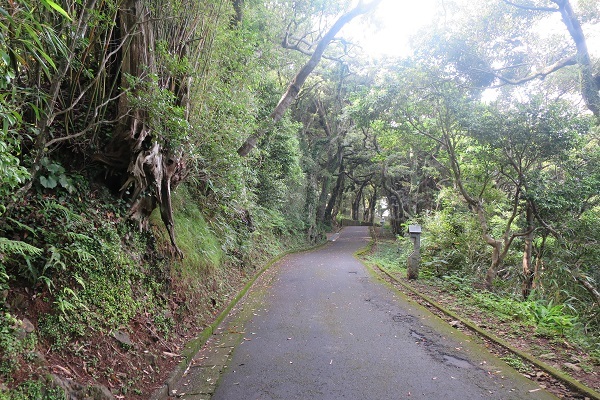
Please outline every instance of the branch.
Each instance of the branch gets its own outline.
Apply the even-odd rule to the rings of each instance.
[[[57,143],[69,140],[74,139],[83,135],[91,130],[96,127],[102,125],[112,124],[130,115],[125,114],[115,119],[107,121],[99,121],[95,123],[89,125],[84,129],[77,133],[61,137],[56,138],[49,141],[45,144],[45,147],[48,148]],[[113,101],[116,100],[128,92],[121,92],[120,94],[112,98],[110,98],[104,102],[100,104],[95,108],[94,119],[98,114],[99,109],[103,107]]]
[[[403,200],[402,202],[402,197],[401,193],[395,190],[392,186],[388,185],[387,178],[387,167],[384,161],[382,165],[382,183],[384,190],[396,197],[398,204],[399,208],[401,209],[403,214],[407,215],[412,218],[412,215],[409,209],[405,207]]]
[[[82,89],[78,96],[73,100],[71,100],[70,106],[60,111],[55,112],[51,117],[51,121],[57,117],[70,112],[76,107],[83,98],[86,93],[98,82],[103,75],[107,64],[111,57],[115,56],[121,49],[124,45],[126,41],[131,35],[130,33],[127,33],[116,48],[108,54],[104,54],[101,62],[98,69],[98,72],[94,78],[90,81],[86,87]],[[109,100],[113,100],[118,98],[121,96],[119,95]],[[102,105],[108,104],[108,102],[104,102]]]
[[[374,0],[369,3],[365,4],[361,1],[356,7],[340,17],[318,43],[313,54],[309,60],[300,70],[289,85],[287,90],[282,97],[270,116],[273,123],[278,122],[283,116],[285,112],[298,95],[302,86],[310,74],[316,67],[320,61],[327,47],[337,34],[346,24],[359,15],[367,13],[376,7],[382,0]],[[243,145],[237,151],[240,156],[245,157],[255,148],[260,138],[266,132],[262,131],[250,136]]]
[[[507,0],[503,0],[503,2],[507,4],[521,9],[534,11],[551,12],[560,12],[559,8],[545,7],[536,7],[523,5],[512,2],[514,1]]]
[[[593,298],[596,304],[600,305],[600,292],[597,287],[593,285],[593,284],[585,275],[578,271],[568,270],[574,279],[586,289]]]
[[[537,228],[534,227],[524,232],[518,233],[513,233],[507,241],[505,245],[505,247],[502,253],[504,256],[509,253],[508,252],[510,247],[515,239],[519,237],[523,237],[528,235],[535,231]]]
[[[493,86],[490,88],[496,88],[502,86],[506,84],[513,85],[519,85],[523,83],[528,82],[535,79],[542,79],[554,72],[567,66],[576,65],[577,63],[577,55],[573,55],[561,60],[560,60],[555,63],[536,73],[519,79],[513,80],[505,77],[493,71],[486,71],[478,70],[481,72],[486,72],[492,75],[496,78],[503,82],[503,83],[499,85]]]

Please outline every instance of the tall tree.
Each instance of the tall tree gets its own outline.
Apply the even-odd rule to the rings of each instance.
[[[522,10],[540,13],[558,13],[569,34],[573,46],[572,54],[557,60],[552,64],[547,66],[540,71],[535,71],[528,75],[513,79],[507,79],[497,72],[493,73],[501,82],[512,84],[519,84],[535,79],[542,78],[561,69],[571,65],[576,65],[580,75],[580,92],[588,108],[600,123],[600,71],[595,70],[589,51],[586,38],[580,16],[575,12],[570,0],[549,0],[533,5],[524,2],[507,0],[502,0],[507,4]],[[596,17],[600,12],[599,6],[596,2]]]
[[[502,190],[513,205],[513,210],[504,234],[503,248],[499,253],[500,262],[507,253],[513,240],[519,236],[523,237],[525,245],[523,253],[522,273],[523,279],[523,296],[527,297],[534,283],[535,272],[531,264],[534,229],[534,216],[533,187],[528,183],[544,169],[566,157],[570,149],[574,146],[576,137],[585,132],[584,126],[577,121],[577,116],[564,102],[552,101],[547,104],[538,97],[525,104],[513,103],[503,105],[497,104],[477,113],[469,128],[471,133],[485,148],[484,153],[486,158],[492,161],[498,172],[490,176],[494,185]],[[509,230],[516,228],[519,218],[523,219],[520,233],[512,233],[508,236]],[[486,284],[490,285],[493,278],[493,272],[490,268]],[[493,246],[499,246],[497,241]]]
[[[352,9],[346,13],[340,16],[337,20],[329,29],[318,41],[315,45],[311,43],[309,47],[314,47],[309,59],[296,74],[290,83],[286,91],[269,117],[271,123],[276,123],[280,120],[291,104],[297,97],[303,84],[321,60],[325,51],[330,43],[344,26],[357,16],[367,13],[376,7],[383,0],[373,0],[367,4],[361,1]],[[260,131],[248,138],[238,150],[239,156],[246,156],[255,148],[258,141],[266,132]],[[302,43],[300,39],[298,45]]]
[[[439,67],[445,64],[453,67],[439,70],[441,74],[483,89],[489,88],[549,85],[548,81],[563,81],[554,91],[558,93],[572,92],[582,98],[587,107],[600,122],[600,75],[587,44],[586,26],[595,24],[600,14],[600,5],[596,2],[581,2],[575,8],[570,0],[503,0],[480,2],[466,10],[464,6],[448,7],[443,19],[453,23],[440,23],[432,27],[415,41],[419,56],[429,55],[428,63],[434,63]],[[553,16],[560,15],[561,22]]]

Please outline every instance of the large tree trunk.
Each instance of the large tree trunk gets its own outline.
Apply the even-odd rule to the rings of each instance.
[[[527,226],[527,233],[524,237],[524,247],[522,263],[523,276],[522,291],[523,299],[527,300],[534,286],[535,274],[535,269],[532,265],[533,255],[533,248],[534,228],[533,230],[534,215],[530,204],[528,204],[526,212]]]
[[[360,214],[360,209],[361,201],[363,197],[363,190],[367,183],[367,181],[364,181],[359,188],[355,195],[352,205],[351,215],[351,219],[357,221],[361,218],[359,216]]]
[[[118,105],[119,124],[113,137],[103,153],[95,157],[109,166],[116,175],[126,177],[120,189],[121,196],[127,198],[130,204],[129,217],[138,221],[140,229],[147,228],[150,215],[157,205],[160,209],[161,217],[167,229],[174,252],[182,258],[183,254],[176,244],[174,230],[174,224],[171,200],[171,191],[185,175],[185,164],[180,154],[175,154],[162,147],[157,141],[147,123],[149,119],[147,113],[143,110],[132,107],[127,96],[121,96]],[[128,75],[143,80],[150,74],[156,73],[154,49],[155,44],[153,20],[144,0],[126,0],[120,12],[121,31],[124,37],[129,37],[129,42],[123,49],[121,71],[122,77]],[[124,90],[138,90],[129,86],[126,79],[121,79]]]
[[[309,225],[307,228],[307,236],[310,242],[317,242],[319,235],[319,231],[316,222],[316,218],[317,198],[316,194],[318,185],[316,177],[311,172],[307,176],[306,193],[305,210],[304,212],[307,217],[307,220]]]
[[[377,189],[378,188],[374,187],[373,192],[368,201],[368,206],[366,207],[364,221],[368,223],[373,224],[375,216],[375,211],[377,199]]]
[[[583,99],[587,107],[594,115],[599,122],[600,120],[600,75],[594,70],[594,66],[590,56],[584,31],[580,22],[572,7],[570,0],[550,0],[558,6],[557,8],[530,6],[507,0],[503,2],[519,8],[538,12],[540,11],[559,12],[563,21],[576,48],[576,53],[554,63],[546,68],[531,75],[517,80],[513,80],[498,76],[502,81],[508,83],[516,85],[524,83],[537,78],[543,78],[567,66],[578,65],[580,74],[580,91]]]
[[[502,264],[506,251],[502,241],[495,239],[490,235],[483,205],[479,202],[475,202],[475,204],[470,204],[475,208],[482,230],[482,237],[485,242],[492,247],[492,256],[491,263],[486,272],[485,281],[485,288],[492,291],[494,281],[497,275],[499,269]]]
[[[493,283],[497,275],[500,266],[502,262],[501,253],[502,255],[502,243],[499,241],[494,241],[494,243],[488,242],[492,247],[492,259],[491,263],[486,272],[485,281],[485,285],[486,289],[491,290],[493,287]]]
[[[551,0],[558,5],[562,19],[568,30],[570,35],[576,46],[577,52],[576,58],[580,69],[581,89],[582,96],[588,109],[593,113],[598,121],[600,121],[600,74],[594,76],[594,67],[590,57],[585,36],[581,24],[574,12],[569,0]]]
[[[327,204],[327,200],[329,195],[330,181],[331,179],[328,175],[323,177],[320,194],[319,196],[316,217],[317,223],[323,223],[325,219],[325,212]]]
[[[335,187],[332,192],[326,208],[325,209],[324,218],[323,222],[326,224],[330,224],[333,223],[333,210],[335,206],[338,202],[338,198],[341,197],[344,187],[344,181],[345,175],[343,172],[344,168],[342,163],[339,169]]]
[[[233,29],[234,28],[243,22],[243,14],[244,0],[232,0],[232,3],[235,13],[231,20],[230,25]]]

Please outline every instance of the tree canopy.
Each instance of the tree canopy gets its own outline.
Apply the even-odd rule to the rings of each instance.
[[[214,300],[230,275],[250,273],[262,259],[298,242],[318,243],[326,232],[347,223],[377,224],[382,218],[395,237],[403,237],[408,223],[424,225],[423,262],[430,275],[469,275],[488,291],[501,291],[527,299],[567,304],[585,324],[583,331],[597,338],[600,325],[600,236],[600,54],[590,40],[600,24],[600,4],[596,1],[555,0],[443,1],[434,20],[412,36],[410,55],[374,59],[342,29],[368,24],[381,1],[142,0],[10,0],[0,5],[0,291],[31,291],[51,305],[48,318],[39,320],[49,343],[80,339],[90,326],[108,332],[151,314],[156,321],[180,307],[176,300],[165,300],[172,289],[188,299]],[[100,292],[99,283],[117,288],[122,296]],[[66,320],[73,329],[60,333],[57,327]],[[137,300],[136,285],[150,294]],[[3,306],[8,316],[20,312]]]

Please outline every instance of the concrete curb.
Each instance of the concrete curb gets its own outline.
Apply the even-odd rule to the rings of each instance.
[[[514,348],[510,344],[491,333],[484,330],[469,320],[459,316],[453,312],[447,309],[429,297],[419,292],[409,285],[401,281],[375,263],[368,263],[374,266],[391,280],[400,285],[430,304],[443,313],[460,322],[471,330],[511,352],[534,365],[560,381],[574,391],[592,399],[600,400],[600,393],[576,380],[566,374],[547,364],[529,354]],[[373,243],[370,243],[366,250],[360,252],[361,255],[369,251]]]
[[[316,249],[324,246],[329,242],[325,241],[317,245],[287,251],[272,259],[251,278],[225,308],[210,325],[201,332],[199,336],[192,340],[187,344],[182,352],[183,360],[176,366],[163,385],[154,391],[149,400],[166,400],[175,386],[183,376],[185,372],[191,364],[192,360],[208,340],[231,311],[245,295],[259,277],[274,264],[286,256],[292,254]]]

